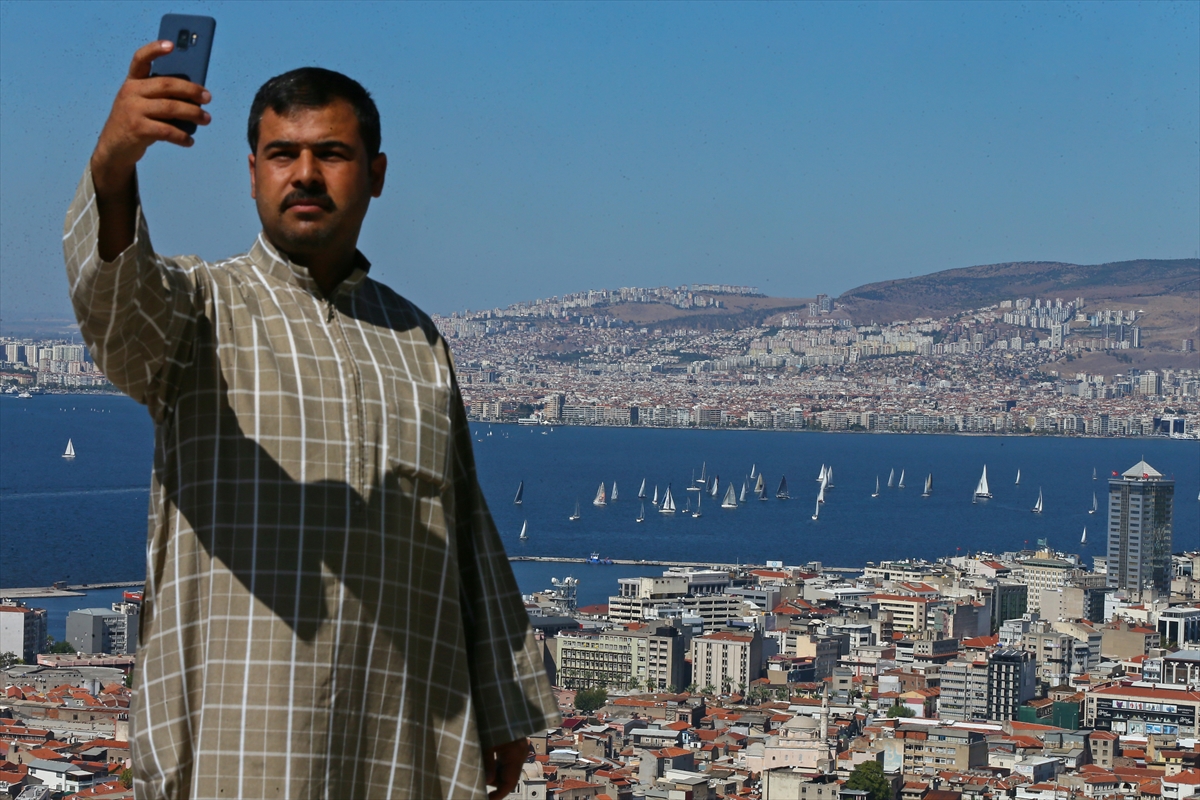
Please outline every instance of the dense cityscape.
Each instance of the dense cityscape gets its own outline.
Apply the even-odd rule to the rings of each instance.
[[[872,562],[856,570],[813,564],[666,564],[660,576],[619,578],[607,603],[579,606],[576,579],[568,575],[523,598],[564,718],[561,726],[537,733],[514,798],[529,800],[744,798],[758,800],[921,800],[1125,798],[1182,800],[1200,792],[1200,552],[1171,553],[1175,483],[1143,460],[1109,480],[1102,554],[1091,558],[1046,547],[1007,553],[976,553],[929,561]],[[135,667],[141,593],[129,590],[110,608],[81,608],[67,615],[65,641],[48,642],[46,612],[31,599],[4,598],[0,611],[5,697],[0,725],[0,791],[16,797],[131,797],[128,713]]]

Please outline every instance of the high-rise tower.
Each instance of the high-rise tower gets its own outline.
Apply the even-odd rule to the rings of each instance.
[[[1141,600],[1152,594],[1167,594],[1170,588],[1174,481],[1164,479],[1163,475],[1143,460],[1120,475],[1109,479],[1108,524],[1108,586],[1123,590]]]

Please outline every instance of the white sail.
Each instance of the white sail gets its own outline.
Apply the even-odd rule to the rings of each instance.
[[[714,477],[713,481],[711,486],[710,495],[715,498],[718,494],[719,490],[719,475]]]
[[[656,508],[659,504],[659,497],[657,484],[654,488],[652,503]]]
[[[577,501],[575,505],[575,509],[573,514],[569,518],[570,521],[576,521],[581,518],[580,507],[580,503]]]
[[[1081,544],[1086,544],[1087,538],[1087,530],[1086,525],[1083,529],[1083,531],[1081,539]]]
[[[874,493],[870,496],[874,497],[878,497],[880,493],[880,479],[878,474],[876,480],[876,485]]]
[[[634,522],[640,523],[645,521],[645,516],[644,501],[641,506],[641,510],[639,515]]]
[[[743,503],[747,502],[747,494],[748,488],[747,483],[748,482],[744,481],[740,494],[739,501]]]
[[[692,512],[692,518],[698,518],[702,516],[701,511],[701,505],[702,495],[697,495],[697,506],[694,512]]]
[[[820,469],[819,474],[816,479],[817,482],[824,482],[826,479],[826,467],[823,463]]]
[[[606,494],[604,483],[601,482],[593,502],[593,506],[602,507],[607,505]]]
[[[818,520],[820,508],[821,501],[819,499],[815,507],[814,513],[811,518],[815,521]]]
[[[1043,502],[1042,491],[1039,487],[1039,492],[1038,499],[1035,505],[1031,510],[1035,513],[1042,513],[1043,509]]]
[[[1018,467],[1018,469],[1016,474],[1015,485],[1019,485],[1020,483],[1021,475],[1021,471]]]
[[[931,495],[932,489],[932,474],[930,473],[927,477],[923,494],[923,496],[927,497]]]
[[[1087,513],[1091,514],[1095,514],[1098,509],[1096,493],[1093,493],[1093,500],[1091,510]]]
[[[833,469],[832,465],[829,465],[826,470],[826,479],[825,484],[827,488],[834,488],[833,473]]]
[[[765,491],[765,482],[762,474],[760,473],[757,479],[754,490],[755,494],[761,497]]]
[[[989,489],[987,478],[987,467],[984,465],[981,477],[975,492],[975,497],[987,498],[991,498],[992,496]]]
[[[527,520],[523,522],[521,531],[519,537],[520,540],[528,540],[527,531]]]
[[[523,481],[520,481],[513,502],[517,505],[521,505],[523,502]]]
[[[610,499],[611,502],[616,502],[618,498],[618,493],[617,484],[615,480],[613,481]]]
[[[756,477],[756,464],[752,464],[752,468],[749,475],[750,479],[752,479]]]
[[[898,488],[905,488],[905,472],[903,468],[902,470],[898,484]]]
[[[1093,468],[1093,472],[1092,479],[1093,481],[1097,480],[1097,472],[1095,468]]]
[[[818,505],[825,503],[825,486],[823,483],[820,488],[817,500]]]
[[[74,459],[76,455],[73,445],[73,441],[69,438],[65,451],[61,457],[68,459]]]
[[[738,501],[736,495],[734,483],[730,482],[727,486],[727,489],[721,505],[722,508],[730,509],[734,509],[738,508]]]
[[[777,489],[776,498],[782,500],[791,499],[787,487],[786,476],[781,476],[781,480]]]
[[[659,509],[660,513],[665,513],[674,514],[676,510],[675,504],[672,496],[670,484],[668,485],[660,508]]]
[[[887,484],[888,488],[893,487],[894,483],[894,468],[889,471],[889,478]]]
[[[640,499],[645,499],[646,495],[646,480],[647,479],[643,478],[637,497]]]
[[[702,462],[702,469],[700,477],[696,482],[700,484],[707,485],[706,468],[706,462]]]

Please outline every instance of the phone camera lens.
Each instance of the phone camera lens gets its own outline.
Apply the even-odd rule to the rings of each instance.
[[[185,29],[180,31],[177,38],[177,47],[181,49],[186,49],[190,43],[192,35],[190,31]]]

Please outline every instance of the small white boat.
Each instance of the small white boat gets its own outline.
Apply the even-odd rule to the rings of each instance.
[[[925,497],[929,497],[932,492],[932,474],[930,473],[927,477],[924,490],[922,496]]]
[[[1093,493],[1093,499],[1092,506],[1088,513],[1091,514],[1095,514],[1098,509],[1097,498],[1095,493]]]
[[[573,514],[569,517],[569,521],[576,521],[581,518],[580,507],[578,500],[575,505],[575,509]]]
[[[810,518],[815,521],[819,519],[820,504],[820,500],[818,500],[813,514]]]
[[[612,488],[610,498],[610,502],[616,502],[618,498],[618,493],[617,484],[615,480],[613,481]]]
[[[1016,474],[1015,485],[1020,485],[1021,474],[1021,470],[1020,471],[1019,467]]]
[[[638,498],[644,500],[646,496],[646,480],[647,479],[643,478],[639,491],[637,495]]]
[[[1087,544],[1087,529],[1085,525],[1082,535],[1081,540],[1081,544]]]
[[[707,486],[706,466],[706,462],[702,462],[702,469],[701,474],[699,479],[694,480],[694,484],[695,483],[699,485]]]
[[[719,475],[715,476],[712,482],[710,492],[710,496],[715,498],[718,494],[719,488]]]
[[[527,520],[523,522],[522,528],[518,539],[524,541],[528,539],[527,532]]]
[[[741,503],[745,503],[747,500],[748,488],[747,483],[745,480],[740,493],[739,500]]]
[[[894,468],[889,471],[889,478],[887,484],[887,488],[892,488],[894,484]]]
[[[651,502],[653,506],[658,507],[660,503],[659,498],[658,488],[657,485],[654,488],[653,498]]]
[[[734,484],[731,481],[727,486],[727,488],[721,507],[727,509],[734,509],[738,508],[738,501],[735,490]]]
[[[787,486],[786,477],[781,475],[781,480],[777,489],[776,498],[780,500],[785,500],[790,499]]]
[[[827,488],[834,488],[833,474],[833,470],[832,465],[829,465],[826,470],[826,479],[825,484]]]
[[[676,513],[676,507],[672,496],[670,483],[666,490],[659,512],[666,514],[672,514]]]
[[[76,455],[73,445],[73,441],[69,439],[62,457],[66,459],[74,459]]]
[[[876,480],[876,485],[875,490],[871,497],[878,497],[880,493],[880,480],[878,474]]]
[[[641,510],[639,515],[634,522],[641,523],[645,521],[645,516],[644,501],[641,506]]]
[[[905,472],[903,468],[900,477],[897,488],[901,488],[901,489],[905,488]]]
[[[593,505],[599,507],[603,507],[607,505],[606,494],[604,483],[601,482],[595,497],[593,501]]]
[[[987,478],[987,467],[984,465],[981,477],[974,494],[974,498],[983,498],[985,499],[993,497],[989,489]]]
[[[1093,468],[1093,472],[1092,479],[1093,481],[1097,480],[1097,472],[1096,468]]]
[[[756,464],[752,464],[752,466],[749,477],[750,479],[754,479],[756,476]]]
[[[761,472],[758,476],[754,489],[754,493],[762,500],[766,499],[765,496],[765,481]]]
[[[702,495],[697,495],[697,507],[692,513],[692,518],[698,518],[702,516],[701,509],[701,503]]]
[[[815,480],[818,482],[826,482],[826,465],[822,464],[820,469],[819,474]]]
[[[1034,513],[1042,513],[1043,509],[1043,500],[1042,491],[1039,486],[1039,492],[1038,499],[1035,505],[1031,510]]]
[[[520,506],[523,502],[523,481],[519,481],[519,485],[514,498],[513,503]]]

